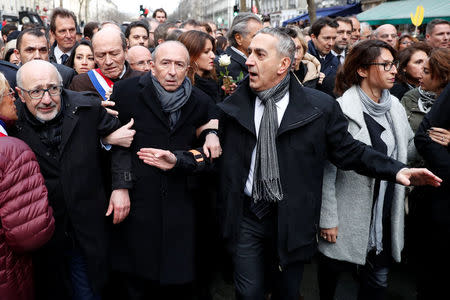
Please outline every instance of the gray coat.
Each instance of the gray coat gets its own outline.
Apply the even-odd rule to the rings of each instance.
[[[368,245],[375,179],[360,175],[353,171],[343,171],[328,163],[324,170],[323,191],[320,224],[320,228],[329,228],[338,227],[338,238],[336,243],[329,243],[323,240],[319,240],[319,251],[328,257],[335,259],[363,265],[365,263]],[[343,96],[337,100],[349,122],[348,130],[354,138],[371,146],[371,141],[368,129],[364,121],[363,110],[356,87],[354,86],[345,92]],[[416,154],[413,141],[414,135],[409,125],[405,111],[397,98],[393,97],[390,113],[392,117],[398,149],[397,160],[406,164],[408,157]],[[399,263],[404,243],[404,210],[405,189],[402,185],[396,184],[394,192],[391,215],[391,226],[392,256]]]

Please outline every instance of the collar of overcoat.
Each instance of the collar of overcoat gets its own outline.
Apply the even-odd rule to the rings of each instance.
[[[313,99],[308,99],[305,90],[291,74],[289,92],[289,102],[277,132],[277,137],[287,131],[303,126],[308,123],[321,116],[322,112],[320,109],[313,105]],[[237,90],[223,102],[217,105],[229,116],[234,119],[247,130],[256,136],[255,130],[254,111],[256,95],[251,90],[249,86],[249,79],[248,75],[239,86]]]

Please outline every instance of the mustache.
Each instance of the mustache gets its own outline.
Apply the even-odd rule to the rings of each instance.
[[[53,102],[52,102],[48,104],[39,103],[37,107],[38,108],[52,108],[56,107],[56,104]]]

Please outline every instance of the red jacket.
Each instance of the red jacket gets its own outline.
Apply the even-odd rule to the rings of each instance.
[[[54,229],[54,221],[51,208],[48,204],[47,191],[40,169],[33,152],[25,143],[18,139],[10,137],[0,137],[0,299],[15,300],[28,300],[33,299],[32,261],[29,252],[34,250],[46,243],[52,236]]]

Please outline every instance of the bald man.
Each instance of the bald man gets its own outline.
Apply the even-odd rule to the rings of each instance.
[[[380,26],[375,30],[374,34],[374,38],[380,40],[381,40],[387,43],[395,49],[398,40],[398,36],[396,27],[390,24],[385,24]]]
[[[18,106],[19,110],[18,128],[16,136],[27,143],[36,155],[49,192],[48,199],[54,211],[55,223],[55,234],[46,246],[34,253],[33,266],[35,275],[36,299],[56,300],[65,299],[98,299],[107,280],[108,266],[108,222],[120,223],[128,216],[130,206],[128,192],[131,182],[131,178],[127,163],[120,155],[121,148],[112,148],[112,155],[114,163],[110,165],[113,190],[111,197],[105,195],[104,190],[103,169],[100,162],[101,140],[120,127],[120,123],[118,119],[106,113],[95,96],[74,92],[62,88],[62,79],[55,66],[45,60],[31,60],[23,65],[17,73],[17,91],[21,101]],[[112,215],[111,219],[105,217]]]
[[[128,49],[127,59],[128,63],[132,69],[136,71],[147,72],[150,70],[151,58],[151,53],[149,49],[145,47],[138,45],[132,47]]]

